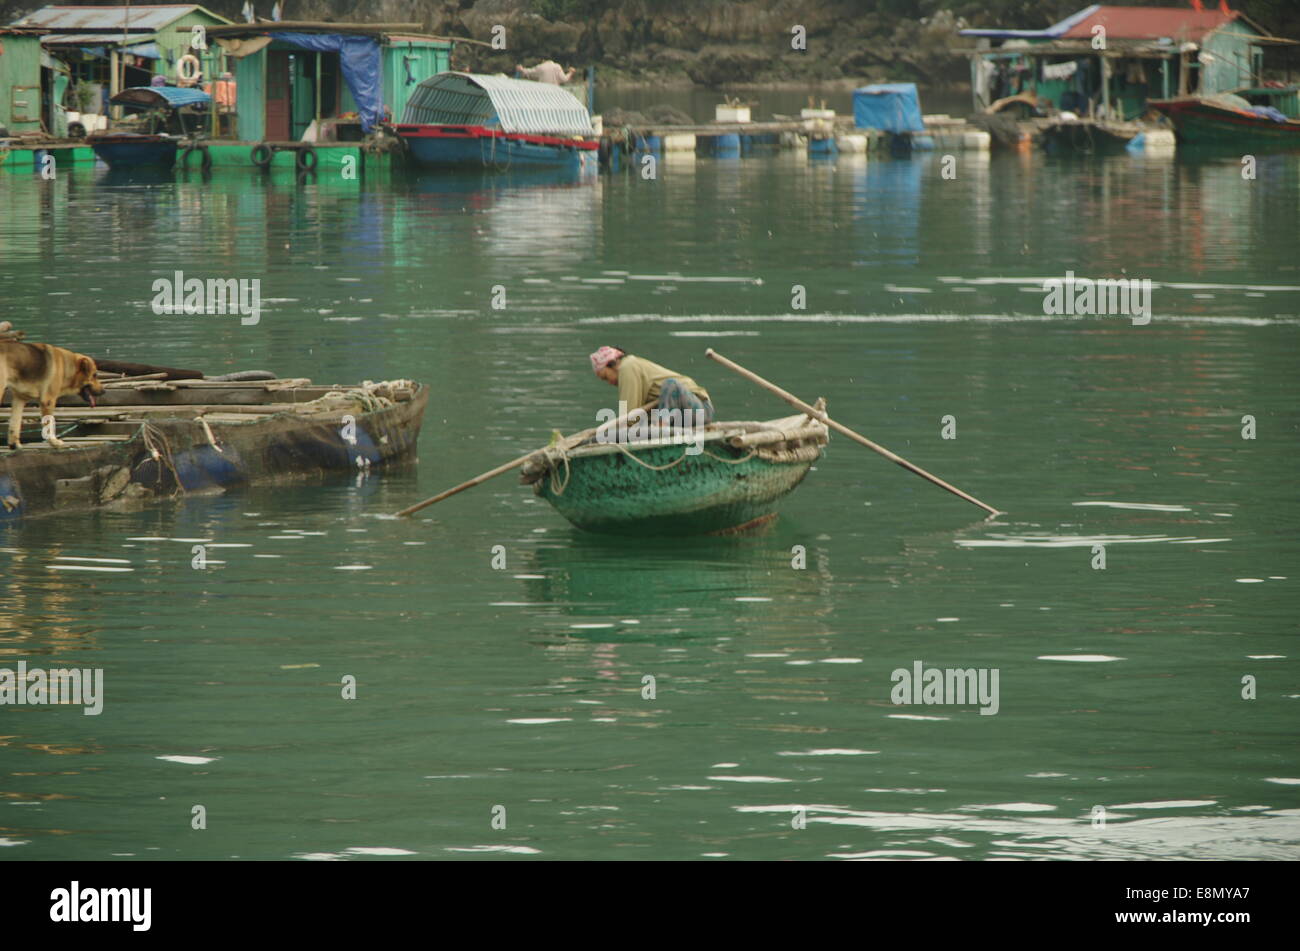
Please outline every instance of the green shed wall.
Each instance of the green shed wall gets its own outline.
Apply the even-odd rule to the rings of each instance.
[[[40,130],[41,103],[40,78],[41,49],[39,36],[0,35],[4,51],[0,56],[0,125],[6,126],[11,133]],[[19,114],[30,116],[32,121],[19,121],[14,119],[13,99],[26,101],[27,105],[18,109]],[[38,88],[26,90],[14,90],[14,86],[34,86]]]
[[[246,141],[262,141],[265,133],[265,80],[266,52],[264,50],[235,60],[234,74],[236,83],[238,126],[239,139]]]
[[[194,25],[211,26],[223,25],[227,22],[196,10],[179,18],[156,33],[156,42],[165,59],[155,61],[155,72],[164,72],[174,81],[176,77],[175,64],[179,57],[189,52],[193,52],[203,60],[211,60],[215,63],[221,52],[214,40],[208,38],[208,50],[206,56],[189,49],[192,35],[189,31]],[[204,79],[217,77],[210,75],[211,67],[204,61]],[[183,27],[187,32],[176,32]]]
[[[381,46],[381,63],[384,103],[391,111],[394,121],[400,121],[408,99],[418,83],[450,68],[451,45],[446,43],[410,41],[397,41]],[[237,101],[239,138],[248,141],[261,141],[265,135],[265,73],[268,49],[290,47],[273,44],[265,49],[235,61],[234,73],[237,84]],[[339,112],[354,112],[357,107],[345,83],[340,76]],[[407,81],[407,59],[413,83]]]
[[[1227,24],[1206,38],[1202,48],[1213,60],[1200,66],[1201,76],[1199,93],[1205,95],[1228,91],[1252,85],[1251,70],[1251,50],[1250,38],[1258,35],[1250,27],[1237,20]]]
[[[383,48],[383,87],[385,104],[390,108],[394,122],[400,122],[410,95],[420,82],[449,69],[451,48],[449,44],[411,41],[395,41]],[[412,80],[408,80],[407,62]]]

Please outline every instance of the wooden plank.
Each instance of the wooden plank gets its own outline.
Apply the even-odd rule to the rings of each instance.
[[[123,374],[128,378],[136,378],[157,374],[174,379],[197,379],[203,376],[202,372],[197,370],[183,369],[154,365],[95,358],[97,366],[101,372],[114,372]]]
[[[154,373],[134,376],[127,376],[116,378],[100,378],[106,388],[136,388],[136,384],[144,381],[163,380],[168,376],[165,372]]]
[[[141,417],[169,417],[181,419],[192,419],[201,416],[228,415],[242,418],[250,416],[267,416],[279,413],[288,413],[305,418],[347,412],[343,408],[321,412],[303,412],[303,404],[283,404],[269,403],[246,406],[202,404],[190,405],[169,405],[120,407],[111,409],[89,408],[56,407],[55,418],[70,421],[118,421]],[[40,422],[40,414],[38,408],[35,412],[24,410],[24,420]]]

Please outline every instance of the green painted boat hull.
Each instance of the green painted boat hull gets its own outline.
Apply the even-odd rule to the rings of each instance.
[[[702,454],[684,456],[684,445],[663,445],[586,455],[569,455],[567,470],[563,462],[534,485],[535,491],[577,528],[597,533],[649,535],[702,535],[739,529],[775,515],[778,502],[802,481],[814,461],[768,462],[747,449],[736,449],[718,441],[708,441]],[[629,453],[650,466],[665,467],[657,471],[629,458]]]
[[[1149,104],[1169,117],[1175,128],[1175,134],[1180,142],[1197,146],[1226,148],[1237,150],[1244,148],[1267,149],[1300,149],[1300,121],[1275,122],[1266,118],[1254,116],[1198,99],[1190,98],[1153,101]]]

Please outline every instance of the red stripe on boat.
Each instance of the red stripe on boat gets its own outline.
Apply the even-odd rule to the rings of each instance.
[[[495,138],[546,146],[571,148],[593,151],[599,147],[595,140],[576,139],[554,136],[519,133],[506,133],[482,126],[428,125],[407,124],[395,126],[398,136],[413,138]]]

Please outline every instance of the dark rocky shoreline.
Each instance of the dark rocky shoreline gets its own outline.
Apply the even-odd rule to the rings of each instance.
[[[475,71],[510,72],[518,61],[531,63],[547,57],[581,69],[595,64],[605,86],[634,85],[777,88],[786,83],[812,89],[816,84],[857,83],[885,79],[944,85],[967,78],[966,62],[948,51],[962,22],[945,11],[922,21],[862,10],[865,4],[848,0],[618,0],[377,0],[285,0],[284,19],[376,23],[419,22],[425,32],[489,42],[495,27],[505,27],[506,50],[466,42],[457,47],[454,66]],[[45,5],[41,0],[0,0],[0,23],[10,22]],[[205,7],[240,23],[243,0],[210,0]],[[792,49],[792,27],[797,24],[806,29],[806,51]],[[253,0],[257,15],[270,16],[273,0]]]

